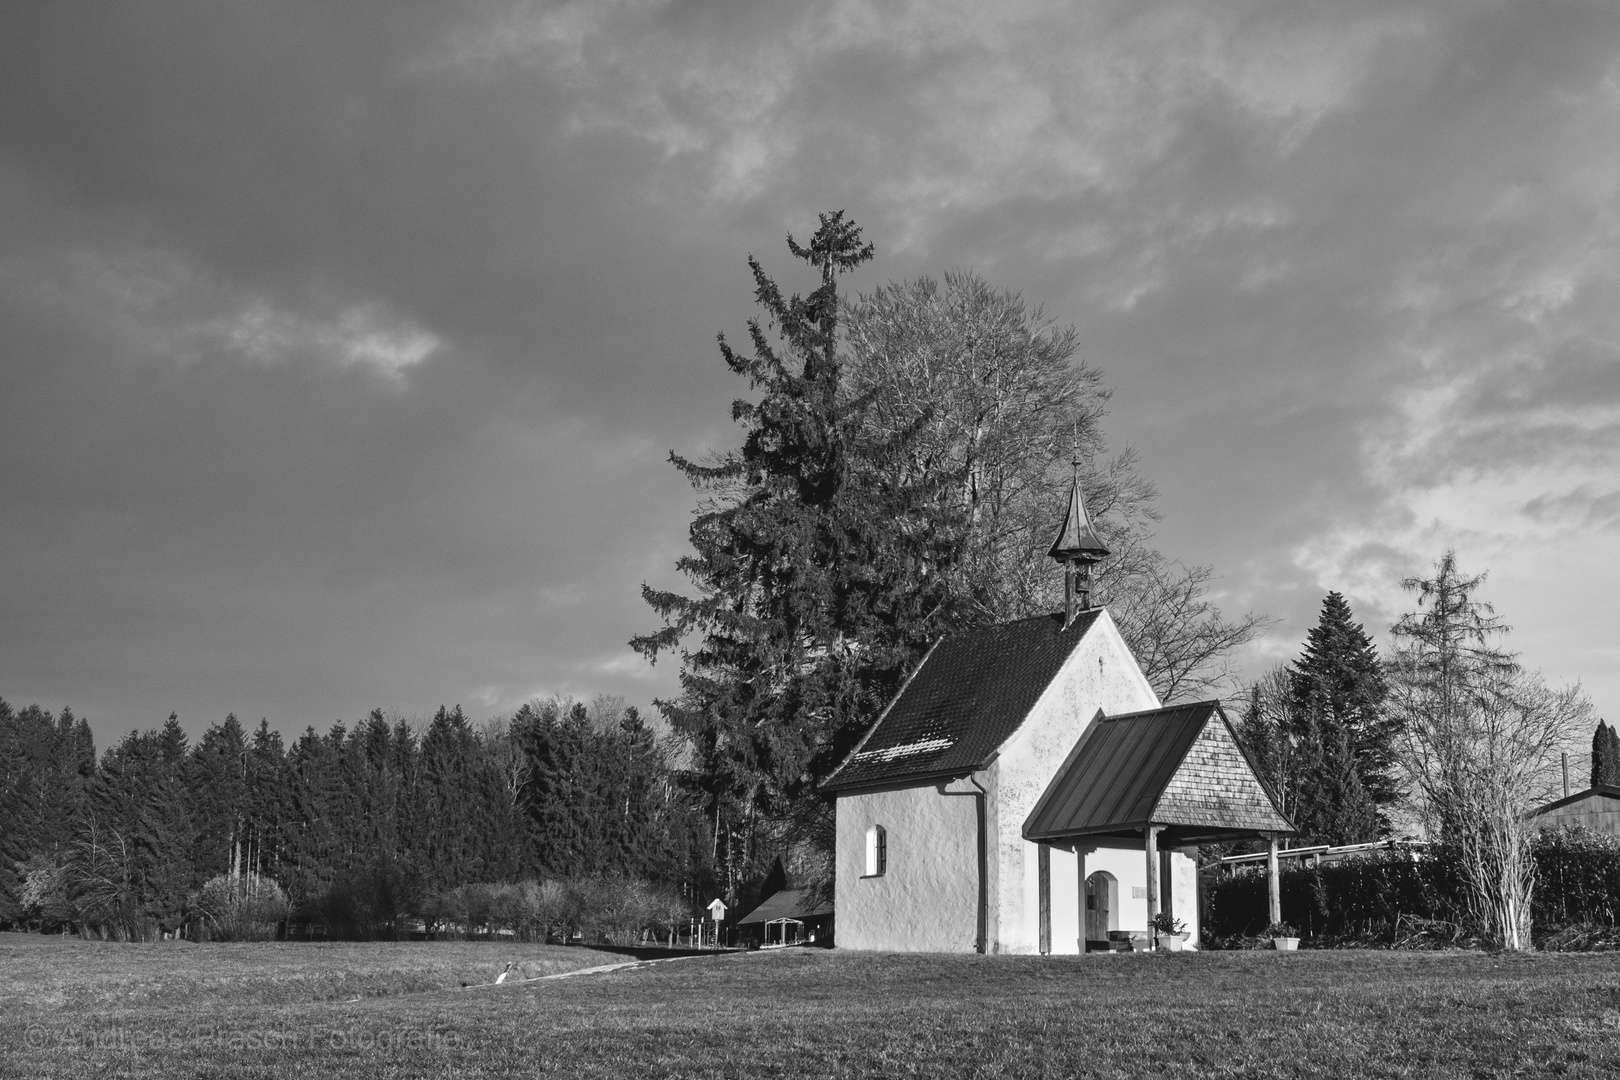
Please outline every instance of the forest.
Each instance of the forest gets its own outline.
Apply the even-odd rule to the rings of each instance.
[[[377,710],[352,727],[309,728],[290,745],[263,720],[250,732],[231,715],[191,743],[173,714],[160,729],[136,731],[98,756],[88,724],[68,709],[15,708],[0,700],[0,924],[140,940],[164,934],[266,936],[289,922],[317,923],[331,936],[390,937],[404,933],[404,919],[442,909],[448,926],[476,883],[634,881],[683,917],[688,900],[706,892],[709,866],[702,823],[667,740],[613,697],[587,703],[552,698],[475,727],[457,706],[417,726]]]

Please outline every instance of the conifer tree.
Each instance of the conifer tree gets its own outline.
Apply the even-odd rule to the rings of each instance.
[[[1599,718],[1592,741],[1591,787],[1620,786],[1620,734],[1603,720]]]
[[[689,531],[694,551],[677,564],[699,589],[695,596],[644,588],[644,597],[666,625],[631,642],[649,660],[677,648],[688,633],[698,637],[697,649],[683,653],[682,692],[678,700],[660,703],[673,726],[694,745],[716,825],[713,848],[728,865],[750,856],[733,852],[732,825],[746,829],[762,813],[789,814],[837,759],[894,686],[927,637],[918,615],[940,601],[924,568],[952,561],[950,554],[931,549],[938,537],[924,527],[908,531],[908,494],[881,486],[862,462],[882,450],[862,445],[856,406],[841,399],[838,277],[871,258],[872,246],[860,243],[860,230],[840,213],[822,214],[820,227],[805,248],[788,238],[790,252],[819,271],[821,285],[806,296],[786,296],[753,257],[749,261],[764,319],[749,322],[752,354],[738,353],[721,337],[721,356],[760,398],[735,402],[731,411],[746,433],[741,448],[708,465],[671,454],[671,461],[706,498]]]
[[[1340,592],[1332,591],[1324,599],[1318,623],[1309,633],[1303,654],[1291,670],[1286,725],[1297,747],[1294,766],[1297,794],[1293,820],[1303,834],[1323,843],[1370,842],[1388,831],[1386,810],[1400,798],[1394,771],[1398,727],[1382,710],[1387,688],[1377,651]]]

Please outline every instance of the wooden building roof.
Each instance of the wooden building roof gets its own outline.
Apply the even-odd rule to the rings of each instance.
[[[833,913],[834,907],[830,899],[823,897],[818,899],[811,888],[784,888],[774,893],[737,921],[736,925],[762,924],[785,918],[803,921]]]
[[[912,676],[843,763],[822,785],[825,790],[843,790],[965,775],[984,766],[1017,729],[1102,612],[1100,608],[1080,613],[1066,631],[1061,613],[1033,617],[967,631],[937,641]]]
[[[1620,788],[1607,785],[1599,785],[1572,794],[1546,804],[1533,812],[1533,816],[1544,815],[1592,799],[1603,799],[1620,801]]]
[[[1051,841],[1086,836],[1137,837],[1149,824],[1166,826],[1165,845],[1187,844],[1265,833],[1295,832],[1238,741],[1218,701],[1207,701],[1111,717],[1100,715],[1089,726],[1026,820],[1022,834],[1030,841]]]

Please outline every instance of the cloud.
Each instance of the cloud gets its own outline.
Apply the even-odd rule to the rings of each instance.
[[[1375,632],[1405,602],[1395,583],[1452,544],[1491,580],[1538,666],[1581,674],[1598,693],[1620,694],[1596,598],[1613,591],[1620,330],[1619,10],[1608,4],[1294,3],[482,3],[429,9],[383,4],[228,6],[175,3],[84,18],[66,4],[0,13],[0,450],[0,590],[10,697],[32,695],[144,724],[179,704],[188,719],[237,711],[324,722],[379,701],[512,703],[521,686],[668,694],[674,666],[644,667],[622,644],[651,623],[636,591],[643,580],[672,586],[693,499],[662,457],[731,443],[726,405],[739,390],[712,347],[752,315],[749,252],[791,289],[805,287],[780,240],[813,227],[815,210],[847,208],[879,250],[851,286],[970,266],[1078,328],[1084,354],[1116,388],[1107,428],[1116,447],[1133,444],[1163,495],[1162,546],[1176,558],[1215,565],[1227,604],[1281,617],[1255,662],[1292,655],[1327,588],[1343,589]]]
[[[300,313],[242,287],[229,287],[172,251],[151,250],[111,253],[77,250],[53,260],[10,259],[0,263],[0,285],[21,301],[53,308],[72,319],[95,324],[147,356],[188,365],[224,359],[265,364],[310,362],[340,368],[359,366],[402,388],[406,371],[426,361],[444,345],[438,337],[379,303],[355,304],[325,315]]]
[[[312,320],[277,310],[265,302],[256,302],[231,316],[219,332],[232,351],[262,362],[279,362],[293,356],[316,355],[342,366],[364,366],[396,384],[403,384],[405,371],[425,361],[442,346],[439,339],[401,319],[391,318],[377,307],[355,307],[342,311],[334,320]]]

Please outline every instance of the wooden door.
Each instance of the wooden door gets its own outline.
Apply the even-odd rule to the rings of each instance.
[[[1107,939],[1110,926],[1110,901],[1108,876],[1100,871],[1087,878],[1085,892],[1085,936],[1087,940],[1101,941]]]

